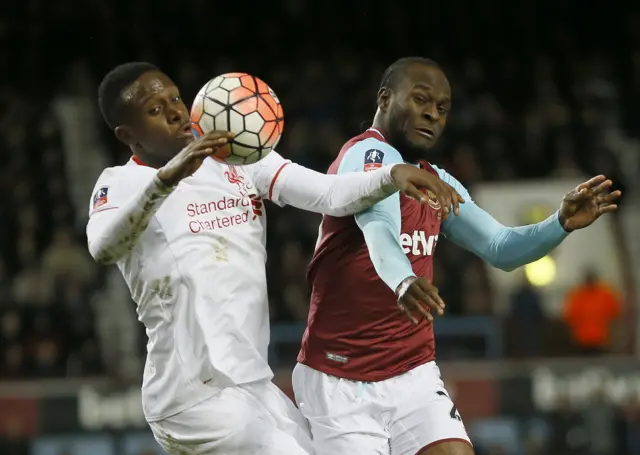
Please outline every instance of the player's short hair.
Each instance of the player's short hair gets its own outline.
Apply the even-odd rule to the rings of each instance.
[[[112,130],[123,123],[126,119],[126,108],[125,103],[122,97],[122,92],[144,74],[153,71],[160,71],[155,65],[145,62],[130,62],[118,66],[111,70],[103,79],[100,84],[98,92],[98,101],[100,110],[105,121]]]
[[[433,67],[440,69],[440,65],[436,62],[430,59],[422,57],[406,57],[398,60],[391,64],[385,71],[381,80],[380,89],[384,88],[389,89],[395,89],[409,67],[414,64],[420,64]]]

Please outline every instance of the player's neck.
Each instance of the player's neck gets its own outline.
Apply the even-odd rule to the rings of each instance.
[[[372,128],[377,130],[386,137],[386,133],[387,129],[384,122],[383,121],[380,114],[380,111],[378,111],[375,116],[371,128]]]
[[[156,169],[163,167],[167,162],[166,160],[163,160],[153,156],[151,156],[143,151],[135,150],[132,157],[133,161],[140,165],[150,167]]]

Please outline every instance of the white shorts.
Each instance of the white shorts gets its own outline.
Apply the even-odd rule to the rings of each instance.
[[[378,382],[362,382],[348,380],[328,375],[301,364],[296,365],[293,374],[293,386],[296,400],[302,413],[309,420],[316,455],[343,454],[392,455],[414,455],[423,449],[441,442],[452,441],[470,441],[458,411],[445,390],[436,362],[429,362],[399,376]]]
[[[282,391],[270,381],[266,381],[241,386],[225,388],[217,395],[187,410],[163,420],[149,423],[155,438],[169,455],[201,455],[218,454],[249,455],[261,454],[266,455],[306,455],[313,454],[311,440],[308,425],[296,407]]]

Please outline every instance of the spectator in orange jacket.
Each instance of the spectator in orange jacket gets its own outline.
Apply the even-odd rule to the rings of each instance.
[[[599,354],[605,352],[609,346],[611,324],[620,316],[622,309],[621,299],[612,288],[600,280],[596,272],[589,268],[585,274],[584,281],[569,292],[565,300],[563,319],[570,327],[573,340],[582,352],[586,354]]]

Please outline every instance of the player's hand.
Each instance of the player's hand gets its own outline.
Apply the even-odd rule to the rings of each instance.
[[[224,146],[235,136],[233,133],[225,131],[212,131],[197,139],[183,149],[165,165],[158,170],[158,177],[162,183],[168,186],[175,186],[183,179],[193,174],[201,165],[205,158],[214,154],[217,148]]]
[[[398,164],[393,166],[391,173],[394,183],[399,190],[422,203],[427,202],[429,197],[436,199],[440,206],[443,214],[443,218],[447,219],[452,210],[455,215],[459,215],[459,204],[465,202],[463,198],[457,192],[454,188],[442,180],[436,175],[411,165],[407,164]],[[429,191],[427,195],[418,188],[424,188]]]
[[[616,203],[622,194],[621,191],[610,192],[613,182],[603,175],[599,175],[579,185],[565,196],[562,202],[559,214],[560,223],[565,230],[569,232],[589,226],[605,213],[611,213],[617,210],[618,207]]]
[[[396,294],[398,298],[398,304],[401,310],[414,324],[418,324],[420,318],[425,318],[430,322],[434,321],[432,313],[434,311],[440,316],[444,314],[445,304],[439,295],[438,290],[427,278],[411,276],[406,278],[398,287]]]

